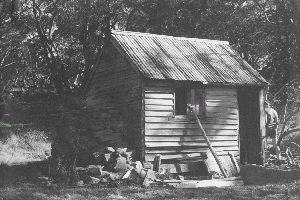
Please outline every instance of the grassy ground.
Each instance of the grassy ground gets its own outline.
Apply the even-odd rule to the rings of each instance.
[[[166,186],[153,186],[149,188],[145,188],[135,185],[122,184],[116,188],[109,188],[103,185],[93,185],[82,187],[69,188],[56,185],[49,187],[39,184],[18,184],[13,186],[0,188],[0,200],[13,200],[17,199],[32,200],[39,199],[43,200],[66,199],[83,199],[87,200],[102,199],[179,199],[243,199],[300,199],[300,170],[279,170],[267,168],[259,166],[247,165],[249,166],[243,166],[241,174],[245,184],[244,186],[221,188],[209,188],[187,189],[179,189]]]
[[[4,188],[0,188],[0,197],[6,200],[11,199],[26,199],[30,200],[41,199],[45,200],[64,199],[84,199],[88,200],[101,199],[180,199],[249,199],[300,199],[300,179],[299,181],[300,171],[295,172],[293,171],[281,173],[277,177],[277,173],[272,170],[269,171],[256,166],[247,166],[245,170],[247,171],[245,175],[249,176],[246,183],[250,184],[251,180],[255,182],[254,184],[244,186],[224,188],[209,188],[187,189],[180,189],[165,187],[142,188],[137,186],[121,186],[118,188],[110,188],[99,186],[95,186],[76,188],[65,188],[61,187],[47,188],[37,185],[19,185],[14,187]]]
[[[131,185],[123,183],[116,188],[110,188],[105,185],[94,185],[70,188],[61,186],[55,184],[50,187],[34,182],[26,181],[22,181],[25,175],[31,178],[27,180],[37,180],[36,168],[40,168],[40,164],[36,165],[37,161],[45,158],[44,152],[50,149],[50,143],[41,132],[24,132],[26,133],[12,135],[1,141],[0,146],[0,175],[0,200],[47,200],[64,199],[75,200],[83,199],[87,200],[102,199],[170,199],[243,199],[300,199],[300,170],[295,168],[294,170],[272,167],[264,167],[251,165],[243,166],[241,173],[245,186],[221,188],[209,188],[183,189],[173,188],[166,186],[152,186],[149,188],[143,188],[138,185]],[[21,165],[26,161],[35,161],[25,165]],[[8,182],[19,178],[19,183],[13,182]],[[23,153],[25,152],[32,152],[31,154]],[[16,165],[17,161],[20,164]]]

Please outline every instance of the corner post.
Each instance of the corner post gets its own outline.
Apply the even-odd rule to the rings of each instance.
[[[260,152],[260,157],[259,164],[264,165],[265,165],[265,150],[266,142],[265,121],[265,114],[264,103],[265,101],[264,88],[263,88],[259,90],[259,102],[260,120],[260,140],[259,144],[261,149]]]

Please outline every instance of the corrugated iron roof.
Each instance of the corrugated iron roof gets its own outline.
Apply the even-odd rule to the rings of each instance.
[[[230,47],[229,43],[225,41],[209,40],[193,38],[176,37],[143,33],[122,31],[112,31],[112,41],[115,46],[123,52],[137,70],[146,77],[152,79],[167,79],[178,80],[199,81],[205,83],[227,84],[244,85],[256,85],[267,84],[267,81],[255,70],[234,51]]]

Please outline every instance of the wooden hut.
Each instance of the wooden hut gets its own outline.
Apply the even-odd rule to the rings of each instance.
[[[93,112],[93,130],[99,141],[106,145],[118,146],[118,144],[128,144],[129,148],[135,149],[140,159],[144,161],[153,161],[156,154],[161,154],[164,159],[188,158],[209,151],[207,144],[204,139],[192,114],[188,112],[187,105],[191,105],[196,111],[198,116],[215,151],[227,151],[240,158],[241,163],[262,164],[264,155],[264,104],[263,88],[268,84],[265,79],[235,52],[230,46],[228,42],[212,40],[168,36],[134,32],[112,31],[110,41],[95,74],[87,98],[87,105]]]

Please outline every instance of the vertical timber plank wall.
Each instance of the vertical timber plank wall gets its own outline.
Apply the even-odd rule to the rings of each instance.
[[[92,111],[93,119],[93,129],[94,133],[105,146],[116,142],[121,139],[113,135],[118,130],[122,140],[127,142],[129,144],[129,148],[133,148],[140,152],[141,130],[141,109],[142,105],[141,100],[141,96],[142,92],[141,87],[141,81],[136,71],[134,71],[127,59],[123,57],[111,43],[92,81],[90,90],[87,97],[87,102],[88,108]],[[105,131],[111,126],[112,131]],[[103,119],[107,116],[107,119]]]
[[[195,120],[189,116],[174,116],[174,91],[173,82],[153,81],[146,82],[144,87],[145,93],[145,144],[146,148],[145,153],[145,157],[146,161],[152,161],[157,153],[162,154],[162,159],[184,158],[196,156],[200,156],[200,152],[207,152],[209,150]],[[237,97],[235,87],[215,87],[207,86],[206,91],[206,118],[200,119],[213,147],[217,151],[227,151],[232,152],[235,156],[239,156],[238,129],[238,120]]]

